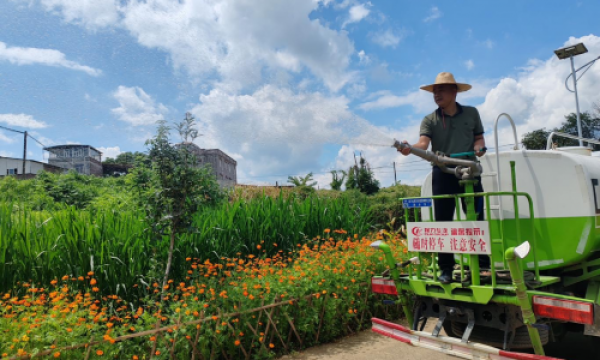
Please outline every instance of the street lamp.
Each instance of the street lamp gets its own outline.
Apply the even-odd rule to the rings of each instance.
[[[571,63],[571,68],[572,72],[570,76],[574,77],[573,78],[573,84],[575,96],[576,106],[577,125],[579,141],[579,145],[583,147],[582,136],[582,129],[581,125],[580,112],[578,100],[577,85],[577,80],[573,57],[582,54],[589,52],[583,43],[578,43],[578,44],[571,46],[559,49],[554,51],[558,58],[562,60],[563,59],[569,58]],[[564,84],[570,92],[571,91],[567,85],[568,77]]]

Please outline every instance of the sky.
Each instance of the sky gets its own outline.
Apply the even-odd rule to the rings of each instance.
[[[104,159],[126,151],[146,151],[145,141],[155,134],[157,120],[181,121],[189,111],[196,118],[201,136],[195,142],[202,148],[220,148],[236,160],[239,184],[284,184],[288,177],[312,173],[320,188],[328,188],[332,170],[348,169],[362,153],[383,187],[394,184],[394,162],[398,182],[420,185],[431,167],[417,158],[401,156],[391,146],[393,139],[417,141],[420,120],[436,108],[431,94],[418,89],[422,85],[433,83],[438,72],[452,72],[458,81],[474,85],[471,91],[459,94],[459,103],[477,107],[484,123],[487,146],[494,151],[494,122],[500,113],[508,113],[516,121],[518,138],[530,130],[559,126],[567,114],[575,111],[574,95],[566,90],[563,82],[570,72],[570,61],[556,59],[553,50],[583,41],[589,52],[574,59],[578,67],[600,55],[600,30],[597,25],[598,1],[487,1],[235,0],[6,0],[0,2],[0,126],[28,132],[43,145],[88,144],[102,151]],[[591,111],[600,100],[600,66],[593,66],[578,82],[581,111]],[[0,129],[0,156],[22,157],[23,135]],[[507,122],[501,120],[498,131],[500,150],[509,150],[515,142]],[[38,143],[29,140],[28,158],[44,161],[49,157]]]

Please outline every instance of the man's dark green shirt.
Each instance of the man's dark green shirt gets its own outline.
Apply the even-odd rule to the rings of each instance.
[[[463,106],[457,103],[457,112],[453,117],[442,113],[442,109],[440,108],[425,117],[422,121],[420,129],[420,135],[430,137],[433,152],[441,152],[447,155],[465,152],[472,152],[474,149],[475,136],[483,134],[484,130],[480,116],[476,108],[469,106]]]

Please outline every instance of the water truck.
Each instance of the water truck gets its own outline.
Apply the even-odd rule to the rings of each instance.
[[[431,173],[426,178],[419,198],[401,198],[406,224],[406,258],[395,259],[388,244],[380,240],[370,245],[383,252],[388,269],[380,276],[373,277],[371,285],[373,292],[390,295],[386,302],[401,305],[409,327],[376,318],[372,319],[373,331],[409,344],[428,348],[467,359],[551,359],[544,355],[544,345],[561,339],[568,332],[577,332],[600,345],[600,202],[600,157],[593,156],[589,146],[556,147],[552,140],[560,136],[579,140],[589,144],[600,144],[597,140],[554,132],[547,138],[547,150],[527,150],[516,147],[508,151],[498,151],[498,139],[496,134],[496,152],[487,154],[477,161],[452,154],[431,153],[396,141],[394,145],[398,150],[409,148],[411,153],[456,176],[464,188],[464,194],[432,196]],[[454,253],[455,264],[452,283],[445,284],[438,281],[437,257],[438,253]],[[435,202],[440,199],[452,199],[456,204],[454,221],[436,221],[434,217]],[[483,198],[484,220],[479,222],[475,206],[475,197]],[[480,256],[490,256],[490,269],[480,269]],[[485,192],[476,193],[472,190],[479,176]],[[433,332],[423,331],[427,321],[436,321]],[[511,121],[516,145],[518,141],[514,123],[507,114],[502,114],[495,123],[504,115]],[[535,354],[523,353],[526,349]]]

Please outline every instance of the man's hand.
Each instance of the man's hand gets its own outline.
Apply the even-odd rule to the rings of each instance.
[[[403,146],[402,150],[397,150],[400,152],[405,156],[408,156],[410,153],[410,147],[408,146],[404,147]],[[401,143],[409,145],[407,141],[405,140]]]
[[[482,157],[486,152],[485,140],[483,136],[484,135],[477,135],[475,138],[474,147],[474,151],[476,156],[478,157]]]

